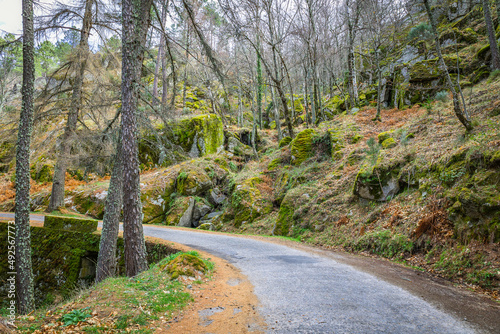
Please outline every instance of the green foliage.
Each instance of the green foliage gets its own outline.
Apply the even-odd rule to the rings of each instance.
[[[367,250],[379,255],[389,258],[403,258],[404,253],[410,253],[413,251],[414,245],[406,236],[396,233],[393,234],[390,230],[379,230],[367,233],[351,245],[353,249],[358,251]]]
[[[75,325],[82,321],[84,321],[88,318],[91,317],[90,311],[90,307],[80,309],[76,309],[64,315],[60,318],[60,321],[64,323],[64,326]]]
[[[492,83],[492,82],[497,80],[500,75],[500,70],[498,69],[493,71],[492,71],[489,76],[487,82],[488,83]]]
[[[371,165],[375,165],[377,161],[380,152],[381,146],[377,143],[373,137],[371,137],[366,141],[368,148],[364,150],[367,155],[368,161],[369,161]]]
[[[436,92],[435,99],[437,101],[443,102],[443,103],[448,101],[449,99],[449,93],[446,91],[441,91],[437,93]]]
[[[432,38],[432,29],[429,23],[423,22],[425,23],[421,23],[416,26],[412,28],[408,34],[408,39],[411,40],[415,39],[422,40],[426,40]]]

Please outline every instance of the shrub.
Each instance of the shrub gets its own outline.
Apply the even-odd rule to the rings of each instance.
[[[420,23],[420,24],[412,28],[408,34],[408,39],[411,40],[415,39],[422,40],[429,39],[432,37],[431,30],[431,26],[427,23]]]
[[[449,93],[446,91],[439,91],[435,96],[435,100],[443,102],[447,102],[449,99]]]

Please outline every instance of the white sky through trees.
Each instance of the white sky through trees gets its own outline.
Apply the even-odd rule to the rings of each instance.
[[[5,32],[12,33],[17,35],[22,33],[22,0],[0,0],[0,28],[1,32]]]

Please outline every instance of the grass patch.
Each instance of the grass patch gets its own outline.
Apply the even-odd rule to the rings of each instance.
[[[149,328],[152,321],[158,320],[161,316],[164,320],[171,319],[193,299],[191,295],[185,291],[185,284],[179,279],[173,279],[165,268],[170,261],[185,253],[180,252],[166,257],[146,271],[132,278],[126,277],[109,278],[102,282],[88,289],[82,291],[80,295],[62,304],[49,309],[40,309],[30,317],[24,317],[18,322],[19,333],[32,333],[37,330],[50,328],[58,332],[63,332],[78,329],[79,332],[92,333],[124,332],[131,333],[153,333]],[[198,252],[191,251],[186,254],[195,257],[203,262],[207,269],[205,278],[209,277],[214,268],[214,263],[207,259],[202,259]],[[202,284],[203,280],[199,279],[189,284]]]

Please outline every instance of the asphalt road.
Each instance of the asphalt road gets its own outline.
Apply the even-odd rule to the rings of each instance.
[[[204,233],[186,229],[173,229],[144,225],[145,235],[180,243],[196,249],[202,250],[231,262],[245,274],[254,286],[254,291],[261,303],[259,311],[268,323],[268,333],[457,333],[496,332],[482,328],[446,312],[443,308],[430,303],[397,286],[327,256],[265,241],[213,233]],[[33,216],[33,220],[44,220],[39,216]]]

